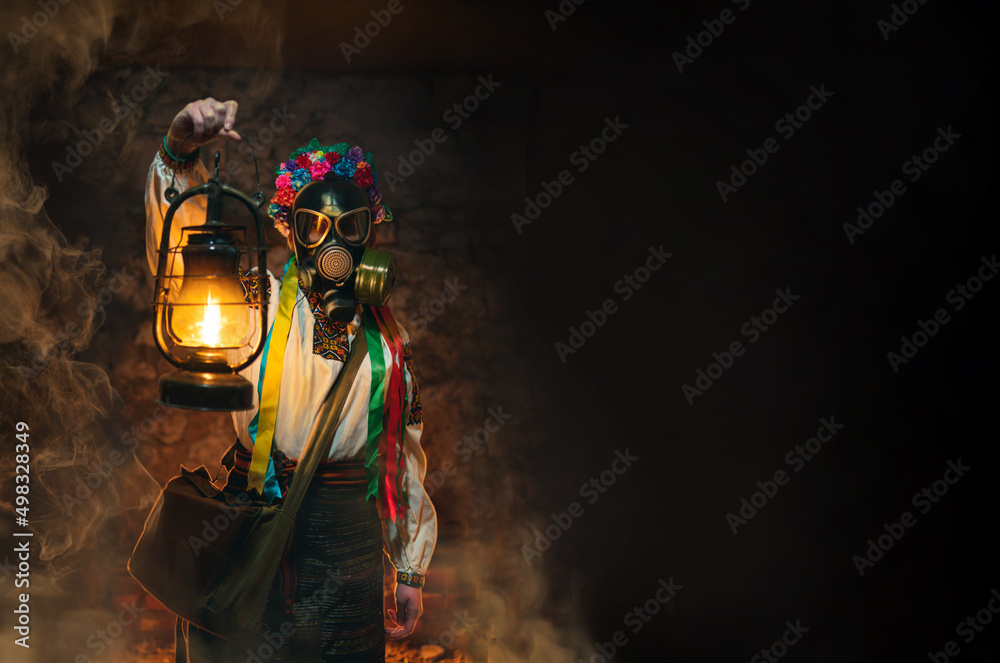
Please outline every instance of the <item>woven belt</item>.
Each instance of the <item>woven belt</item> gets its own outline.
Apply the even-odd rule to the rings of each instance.
[[[363,460],[331,461],[320,462],[314,475],[314,479],[318,478],[327,484],[367,484],[365,466]],[[237,490],[245,489],[253,452],[245,448],[238,441],[235,446],[234,463],[227,482],[228,486]],[[299,462],[295,459],[289,459],[281,450],[272,449],[272,458],[274,462],[276,477],[284,493]]]

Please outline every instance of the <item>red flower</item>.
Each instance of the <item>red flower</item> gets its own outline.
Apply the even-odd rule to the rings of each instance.
[[[308,170],[311,164],[311,160],[307,154],[300,154],[295,160],[296,165],[300,167]]]
[[[294,190],[289,187],[287,188],[283,188],[279,190],[273,199],[273,201],[280,206],[291,206],[294,200],[295,194]]]
[[[330,163],[331,167],[337,163],[342,159],[342,155],[336,152],[331,151],[326,153],[324,157],[327,162]]]
[[[362,161],[357,164],[354,176],[355,183],[362,189],[367,189],[372,186],[374,180],[371,166],[366,162]]]

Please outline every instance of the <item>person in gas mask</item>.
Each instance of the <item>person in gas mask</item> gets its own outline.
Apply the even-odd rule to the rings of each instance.
[[[255,409],[232,413],[238,439],[222,462],[230,469],[225,490],[240,491],[255,487],[271,499],[281,497],[328,389],[345,363],[356,334],[367,334],[369,351],[351,389],[327,461],[319,467],[298,515],[291,556],[284,560],[274,612],[266,618],[272,638],[237,641],[220,638],[177,618],[177,661],[247,661],[266,644],[272,661],[384,661],[385,637],[398,638],[411,634],[423,610],[421,589],[437,538],[436,512],[423,486],[427,462],[421,447],[422,411],[407,332],[393,321],[386,304],[393,285],[396,264],[391,254],[373,249],[375,225],[393,218],[381,199],[369,153],[343,143],[324,146],[314,139],[277,167],[276,190],[267,210],[293,253],[280,278],[268,272],[268,292],[257,292],[256,272],[242,270],[248,306],[268,305],[269,328],[264,352],[240,374],[255,384]],[[159,239],[169,204],[163,195],[172,182],[179,192],[207,181],[209,175],[198,157],[201,146],[218,137],[240,141],[235,125],[238,103],[209,98],[189,103],[175,117],[150,168],[146,190],[147,258],[154,275]],[[384,383],[395,370],[405,386],[405,400],[399,415],[399,445],[373,446],[378,428],[387,424],[371,414],[380,411],[372,384]],[[182,227],[204,223],[204,197],[194,197],[176,210],[170,243],[176,247]],[[384,621],[382,590],[383,548],[396,568],[395,608]],[[274,329],[288,329],[283,353],[273,351],[283,339],[274,337]],[[267,437],[273,451],[265,457],[253,450]],[[276,399],[263,388],[277,384]],[[372,353],[373,341],[381,343],[382,353]],[[281,378],[263,379],[276,370]]]

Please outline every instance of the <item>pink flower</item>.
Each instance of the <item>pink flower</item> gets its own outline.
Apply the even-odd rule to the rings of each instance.
[[[291,178],[289,173],[284,173],[279,175],[275,182],[276,188],[279,189],[291,186]]]
[[[319,162],[314,162],[309,168],[310,174],[313,180],[317,180],[322,179],[325,174],[330,171],[331,167],[330,163],[324,160],[317,161]]]

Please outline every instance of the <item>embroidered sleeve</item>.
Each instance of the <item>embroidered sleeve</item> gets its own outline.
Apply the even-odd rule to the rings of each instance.
[[[182,171],[176,172],[158,153],[153,158],[148,174],[144,200],[146,215],[146,235],[145,239],[147,260],[151,275],[156,275],[158,264],[158,255],[165,219],[171,204],[166,200],[165,193],[172,181],[177,191],[183,191],[206,182],[210,177],[200,159],[192,159]],[[182,228],[187,225],[196,225],[205,221],[205,196],[194,196],[177,209],[171,225],[169,242],[172,247],[179,246],[183,237]],[[173,267],[172,276],[183,277],[183,262],[179,261]]]
[[[193,169],[200,153],[200,147],[187,157],[183,158],[176,158],[166,149],[166,142],[167,138],[165,135],[159,149],[158,154],[167,167],[179,173],[185,173]]]
[[[383,521],[385,548],[397,572],[397,583],[418,585],[422,583],[435,549],[437,537],[437,514],[424,483],[427,473],[427,456],[421,444],[423,434],[422,409],[413,363],[413,358],[408,336],[401,324],[399,326],[403,349],[402,353],[405,378],[408,384],[409,412],[403,412],[407,417],[403,438],[405,458],[404,482],[409,504],[405,517],[397,523],[387,518]]]
[[[239,279],[244,291],[246,302],[256,309],[261,300],[259,289],[259,282],[256,271],[249,270],[239,267]],[[267,285],[263,301],[268,303],[270,300],[271,288],[270,279],[266,278]]]
[[[412,387],[410,401],[409,413],[406,425],[414,425],[422,423],[422,404],[420,398],[417,380],[414,372],[412,352],[409,343],[405,343],[403,349],[403,353],[405,368],[409,373]]]

